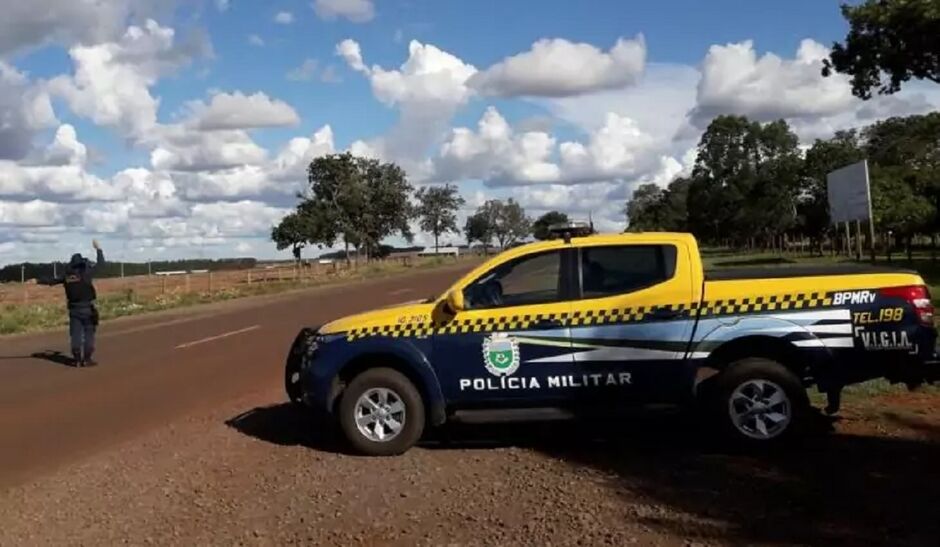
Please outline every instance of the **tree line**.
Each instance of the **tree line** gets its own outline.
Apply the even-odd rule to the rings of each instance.
[[[348,152],[317,157],[308,165],[307,187],[298,196],[300,201],[297,207],[272,229],[271,236],[279,251],[290,248],[298,260],[303,248],[312,245],[320,248],[343,245],[342,255],[348,259],[355,250],[355,257],[380,258],[386,254],[389,247],[381,243],[386,238],[397,234],[410,243],[414,240],[412,221],[433,238],[435,251],[439,250],[440,238],[448,234],[460,234],[456,215],[465,202],[455,185],[426,186],[416,189],[410,184],[404,171],[397,164],[359,157]],[[506,200],[488,200],[467,218],[462,230],[469,244],[479,243],[485,251],[495,242],[500,248],[511,247],[532,235],[540,239],[548,238],[548,225],[567,220],[567,216],[554,210],[534,221],[529,218],[520,204],[511,198]]]
[[[135,276],[166,271],[187,271],[198,270],[221,271],[251,269],[256,267],[257,261],[253,258],[168,260],[147,262],[121,262],[108,255],[108,250],[104,249],[106,262],[102,265],[97,266],[95,276],[99,278],[110,278],[124,276]],[[67,263],[67,257],[65,262],[56,262],[11,264],[0,268],[0,282],[17,282],[21,280],[21,276],[26,279],[37,279],[50,278],[57,274],[61,275],[65,270]],[[95,256],[88,256],[93,261]]]
[[[665,189],[650,183],[639,186],[625,206],[629,231],[663,230],[691,232],[708,244],[736,247],[782,248],[788,241],[809,239],[817,250],[838,237],[838,228],[830,223],[826,179],[829,172],[866,158],[869,166],[874,224],[882,242],[906,244],[909,249],[915,236],[935,237],[940,228],[940,112],[924,115],[890,118],[859,129],[839,131],[830,139],[818,139],[805,152],[800,149],[796,135],[784,120],[761,124],[740,116],[720,116],[712,121],[698,143],[696,160],[689,176],[675,178]]]

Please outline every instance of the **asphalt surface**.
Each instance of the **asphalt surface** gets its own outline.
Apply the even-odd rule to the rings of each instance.
[[[446,289],[469,266],[464,265],[403,276],[223,303],[199,308],[119,320],[100,326],[96,359],[100,364],[95,368],[77,369],[67,366],[68,342],[65,331],[0,338],[0,447],[0,487],[15,484],[67,462],[74,462],[112,444],[130,438],[190,413],[215,406],[241,395],[282,384],[284,359],[292,341],[300,327],[321,324],[341,316],[388,304],[424,298]]]

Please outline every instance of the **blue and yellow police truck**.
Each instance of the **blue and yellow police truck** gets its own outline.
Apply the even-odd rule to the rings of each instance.
[[[558,228],[559,237],[506,250],[468,273],[438,298],[344,317],[319,327],[300,330],[287,358],[285,381],[289,400],[331,415],[356,451],[370,455],[399,455],[415,444],[427,428],[474,417],[521,416],[530,411],[561,410],[578,416],[637,405],[696,405],[714,427],[734,442],[762,446],[796,436],[807,419],[810,408],[807,388],[815,387],[830,396],[829,412],[837,411],[839,391],[846,385],[880,377],[913,385],[938,380],[932,303],[925,282],[915,273],[856,266],[786,267],[705,272],[694,236],[678,233],[594,234],[574,224]]]

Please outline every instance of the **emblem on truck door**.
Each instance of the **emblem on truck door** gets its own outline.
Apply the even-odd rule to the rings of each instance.
[[[486,369],[492,374],[496,376],[508,376],[513,374],[518,370],[520,363],[519,347],[516,339],[504,333],[494,333],[483,340],[483,356]]]

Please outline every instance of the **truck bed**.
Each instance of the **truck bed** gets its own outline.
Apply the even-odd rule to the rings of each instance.
[[[710,269],[705,271],[705,281],[723,281],[757,279],[776,279],[801,277],[833,276],[884,273],[916,273],[909,270],[883,266],[876,266],[865,264],[836,264],[832,265],[813,265],[745,267]]]

